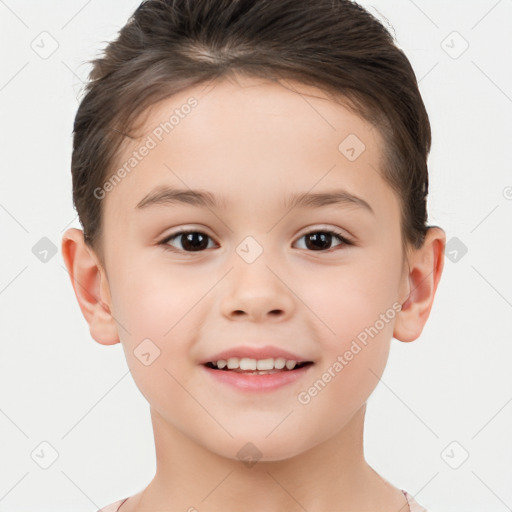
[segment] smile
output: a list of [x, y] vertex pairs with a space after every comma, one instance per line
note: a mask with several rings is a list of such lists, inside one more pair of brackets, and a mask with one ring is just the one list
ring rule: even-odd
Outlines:
[[289, 371], [301, 368], [306, 365], [313, 364], [311, 361], [299, 362], [292, 360], [288, 360], [284, 358], [271, 358], [256, 360], [258, 359], [233, 357], [226, 360], [213, 361], [205, 364], [210, 368], [226, 371], [231, 371], [258, 374], [265, 374], [274, 373], [282, 371]]
[[315, 363], [308, 361], [298, 363], [294, 360], [287, 360], [283, 358], [259, 360], [247, 358], [228, 358], [230, 359], [211, 362], [200, 365], [214, 381], [238, 391], [259, 393], [274, 391], [303, 377]]

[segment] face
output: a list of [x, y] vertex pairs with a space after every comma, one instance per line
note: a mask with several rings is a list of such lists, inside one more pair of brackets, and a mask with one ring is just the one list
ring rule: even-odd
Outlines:
[[[292, 82], [295, 92], [278, 83], [240, 77], [186, 90], [153, 106], [148, 112], [142, 137], [124, 148], [117, 169], [139, 152], [117, 184], [105, 187], [103, 241], [111, 309], [133, 378], [161, 421], [216, 454], [235, 459], [241, 447], [251, 441], [262, 454], [262, 460], [278, 460], [295, 456], [342, 432], [373, 391], [385, 367], [397, 311], [405, 296], [398, 200], [380, 175], [382, 140], [374, 127], [329, 98], [318, 89]], [[270, 375], [241, 375], [237, 371], [208, 369], [201, 363], [214, 360], [220, 352], [268, 348], [295, 356], [298, 361], [313, 362], [301, 369]], [[303, 194], [320, 194], [308, 201], [292, 202]], [[191, 191], [201, 191], [208, 196], [201, 202]], [[322, 195], [339, 193], [337, 202]]]

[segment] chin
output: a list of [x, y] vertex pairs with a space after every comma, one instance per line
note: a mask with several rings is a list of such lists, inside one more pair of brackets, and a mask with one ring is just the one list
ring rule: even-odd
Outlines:
[[300, 455], [312, 447], [308, 445], [306, 446], [303, 439], [297, 439], [295, 443], [291, 440], [289, 436], [285, 437], [278, 436], [277, 433], [273, 433], [274, 439], [262, 438], [260, 433], [257, 438], [249, 435], [237, 437], [229, 442], [229, 446], [224, 446], [220, 450], [218, 446], [212, 451], [218, 455], [236, 461], [244, 463], [248, 468], [252, 467], [258, 463], [267, 462], [279, 462], [291, 459]]

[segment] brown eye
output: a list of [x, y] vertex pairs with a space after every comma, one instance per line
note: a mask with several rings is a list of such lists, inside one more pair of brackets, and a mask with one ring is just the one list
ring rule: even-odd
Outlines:
[[334, 231], [312, 231], [302, 236], [299, 240], [303, 238], [305, 239], [305, 248], [310, 250], [317, 251], [326, 251], [330, 249], [334, 239], [338, 239], [341, 243], [336, 245], [352, 245], [351, 242], [341, 235], [341, 234]]
[[[166, 238], [166, 239], [159, 243], [170, 250], [189, 252], [199, 252], [208, 248], [208, 240], [211, 240], [209, 236], [201, 232], [195, 231], [181, 231]], [[168, 243], [176, 239], [180, 242], [181, 247], [175, 248]]]
[[[201, 252], [213, 246], [207, 244], [211, 238], [204, 233], [197, 231], [188, 231], [182, 230], [167, 237], [158, 244], [162, 246], [167, 250], [175, 252], [184, 252], [186, 253]], [[302, 236], [299, 240], [305, 239], [305, 248], [310, 251], [323, 252], [330, 250], [334, 241], [338, 239], [337, 245], [341, 246], [354, 245], [350, 241], [341, 234], [335, 231], [323, 230], [319, 230], [310, 232]], [[177, 240], [179, 247], [174, 246]]]

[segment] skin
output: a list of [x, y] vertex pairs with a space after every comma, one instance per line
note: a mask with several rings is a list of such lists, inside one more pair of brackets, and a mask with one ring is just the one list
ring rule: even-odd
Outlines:
[[[104, 199], [104, 267], [96, 253], [84, 244], [82, 230], [71, 228], [63, 235], [62, 252], [82, 312], [89, 325], [92, 338], [105, 346], [121, 342], [135, 383], [149, 403], [155, 439], [157, 470], [151, 484], [123, 504], [120, 512], [201, 510], [211, 512], [354, 511], [407, 512], [405, 496], [364, 461], [363, 434], [366, 403], [385, 369], [392, 337], [407, 343], [419, 337], [429, 315], [443, 267], [445, 234], [441, 228], [430, 227], [423, 248], [402, 254], [398, 198], [378, 173], [383, 141], [375, 128], [318, 89], [294, 82], [279, 83], [239, 76], [188, 89], [151, 107], [146, 116], [142, 139], [126, 144], [121, 164], [172, 111], [194, 96], [199, 103]], [[273, 344], [315, 361], [306, 376], [273, 392], [251, 394], [217, 383], [198, 366], [201, 359], [238, 344]], [[307, 405], [297, 400], [351, 345], [356, 336], [397, 303], [403, 307]], [[205, 190], [225, 199], [216, 209], [180, 204], [135, 208], [139, 201], [158, 184]], [[337, 204], [314, 209], [284, 209], [283, 202], [291, 193], [328, 191], [342, 188], [368, 201], [375, 214], [353, 204]], [[167, 242], [177, 253], [158, 244], [180, 227], [209, 236], [207, 249], [186, 252], [183, 236]], [[333, 236], [327, 249], [307, 242], [305, 235], [338, 228], [354, 245], [346, 245]], [[352, 162], [337, 149], [348, 134], [356, 134], [367, 148]], [[235, 251], [246, 236], [252, 236], [264, 252], [250, 264]], [[147, 337], [160, 351], [159, 357], [146, 367], [133, 352]], [[251, 468], [238, 459], [237, 452], [250, 441], [263, 455]]]

